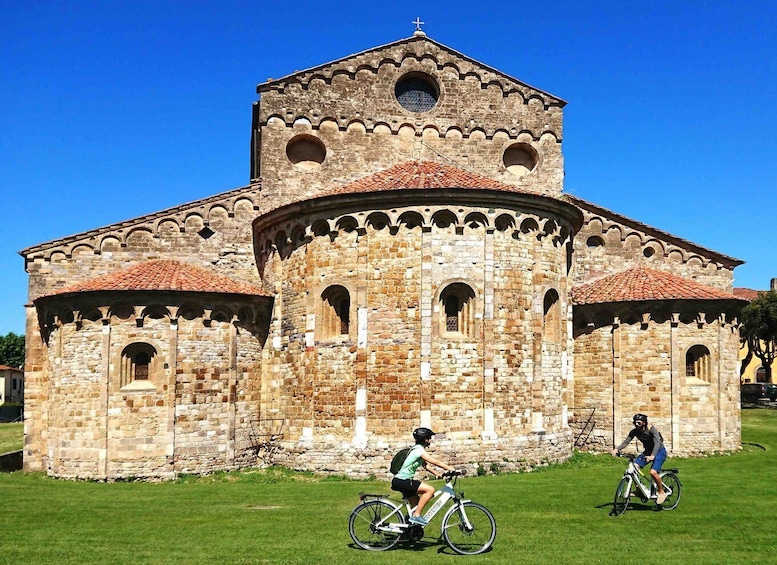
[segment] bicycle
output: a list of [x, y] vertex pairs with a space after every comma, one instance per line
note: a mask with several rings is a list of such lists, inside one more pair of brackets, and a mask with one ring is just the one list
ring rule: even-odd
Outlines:
[[[644, 502], [657, 499], [657, 486], [653, 478], [648, 485], [643, 480], [643, 470], [634, 463], [636, 456], [632, 454], [618, 454], [618, 456], [629, 458], [629, 463], [617, 487], [613, 504], [613, 515], [620, 516], [627, 510], [631, 497], [636, 496]], [[675, 468], [663, 470], [659, 472], [667, 496], [663, 503], [656, 506], [666, 510], [671, 510], [677, 507], [680, 501], [682, 486], [678, 476], [679, 470]]]
[[[457, 553], [464, 555], [472, 555], [479, 554], [489, 549], [494, 541], [496, 533], [496, 522], [490, 511], [483, 506], [464, 498], [464, 493], [455, 491], [458, 479], [465, 472], [457, 471], [448, 471], [441, 476], [446, 479], [446, 485], [436, 491], [424, 516], [429, 522], [451, 500], [452, 504], [442, 519], [441, 535], [448, 546]], [[411, 542], [417, 542], [424, 537], [424, 526], [408, 523], [414, 509], [407, 498], [403, 496], [403, 502], [399, 505], [385, 495], [378, 494], [358, 493], [361, 503], [354, 508], [349, 519], [349, 532], [354, 542], [363, 549], [373, 551], [380, 551], [392, 548], [403, 538]]]

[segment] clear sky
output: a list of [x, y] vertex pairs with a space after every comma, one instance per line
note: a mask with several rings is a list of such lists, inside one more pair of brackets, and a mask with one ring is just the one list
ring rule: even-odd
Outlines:
[[256, 84], [413, 35], [416, 16], [430, 38], [566, 101], [563, 145], [567, 192], [747, 263], [735, 270], [735, 285], [766, 290], [777, 273], [777, 111], [777, 2], [762, 0], [642, 2], [557, 0], [528, 3], [462, 2], [356, 2], [164, 1], [0, 0], [0, 196], [4, 213], [0, 234], [0, 333], [24, 333], [27, 278], [19, 251], [26, 247], [150, 213], [248, 184], [251, 113]]

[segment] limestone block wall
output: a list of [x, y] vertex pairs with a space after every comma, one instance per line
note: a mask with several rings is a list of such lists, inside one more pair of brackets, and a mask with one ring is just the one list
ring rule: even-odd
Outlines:
[[576, 280], [578, 284], [587, 281], [591, 278], [613, 273], [637, 266], [669, 271], [677, 275], [712, 287], [731, 292], [733, 285], [733, 268], [742, 262], [692, 244], [634, 221], [607, 212], [596, 207], [588, 207], [583, 202], [584, 224], [575, 240], [576, 270]]
[[[572, 424], [576, 434], [580, 434], [587, 417], [593, 413], [594, 429], [583, 448], [605, 451], [620, 443], [631, 428], [631, 417], [636, 413], [646, 413], [651, 423], [659, 427], [670, 454], [679, 455], [738, 449], [740, 439], [739, 402], [736, 390], [735, 359], [737, 352], [736, 327], [720, 316], [700, 325], [690, 314], [661, 315], [656, 313], [648, 323], [629, 315], [607, 324], [578, 329], [575, 344], [575, 416]], [[690, 348], [703, 347], [707, 350], [702, 378], [687, 375], [687, 356]]]
[[144, 261], [163, 259], [174, 259], [218, 269], [221, 273], [234, 279], [252, 283], [259, 282], [253, 257], [251, 225], [260, 204], [260, 186], [256, 185], [240, 189], [132, 220], [28, 248], [21, 252], [25, 258], [25, 267], [29, 275], [28, 300], [32, 301], [41, 296], [51, 294], [64, 287], [95, 278]]
[[[323, 195], [328, 188], [360, 178], [368, 171], [377, 171], [408, 160], [444, 158], [462, 168], [534, 191], [558, 195], [563, 187], [562, 112], [564, 102], [429, 41], [416, 38], [260, 85], [261, 99], [254, 112], [254, 178], [261, 176], [268, 195], [279, 205]], [[398, 81], [409, 73], [428, 77], [439, 91], [436, 105], [426, 112], [409, 111], [398, 102], [394, 89]], [[538, 160], [530, 174], [514, 174], [504, 151], [513, 146], [525, 147]], [[307, 139], [316, 156], [297, 161], [291, 153], [293, 142]]]
[[[571, 435], [565, 420], [566, 371], [562, 357], [570, 341], [566, 335], [568, 258], [562, 218], [461, 205], [452, 208], [428, 204], [425, 208], [410, 207], [397, 200], [389, 206], [328, 215], [310, 207], [286, 221], [273, 221], [273, 212], [255, 222], [259, 269], [266, 287], [277, 293], [264, 365], [269, 395], [263, 396], [262, 410], [285, 415], [283, 438], [272, 461], [294, 467], [356, 474], [385, 473], [386, 462], [397, 446], [407, 444], [411, 429], [423, 424], [445, 433], [446, 449], [463, 462], [490, 462], [514, 469], [532, 462], [563, 459], [571, 453]], [[334, 285], [346, 288], [350, 297], [350, 322], [347, 334], [322, 335], [324, 293]], [[442, 293], [452, 285], [468, 285], [472, 299], [459, 331], [447, 331]], [[554, 336], [543, 345], [543, 301], [549, 289], [562, 297]], [[482, 221], [462, 222], [464, 218], [482, 217]], [[513, 224], [496, 220], [513, 217]]]

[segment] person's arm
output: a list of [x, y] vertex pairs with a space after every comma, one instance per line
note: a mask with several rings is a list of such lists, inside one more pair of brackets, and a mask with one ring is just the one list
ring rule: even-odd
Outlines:
[[429, 463], [445, 470], [454, 470], [454, 468], [450, 466], [438, 459], [434, 457], [424, 450], [421, 456], [424, 461], [424, 467], [430, 472], [434, 475], [439, 478], [441, 475], [427, 466], [426, 463]]
[[628, 433], [630, 434], [625, 438], [621, 444], [613, 449], [613, 455], [616, 455], [623, 449], [632, 441], [633, 437], [632, 433]]
[[654, 459], [662, 445], [661, 435], [654, 425], [650, 428], [650, 433], [653, 439], [653, 451], [652, 449], [651, 458], [652, 456]]

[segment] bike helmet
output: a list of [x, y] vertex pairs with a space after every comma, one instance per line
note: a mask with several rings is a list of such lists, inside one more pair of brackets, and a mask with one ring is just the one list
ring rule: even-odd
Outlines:
[[633, 421], [636, 426], [636, 422], [640, 421], [644, 423], [646, 427], [648, 423], [648, 417], [644, 414], [640, 413], [633, 415]]
[[431, 440], [434, 435], [436, 435], [434, 431], [428, 428], [424, 427], [419, 427], [412, 432], [413, 437], [417, 444], [421, 442]]

